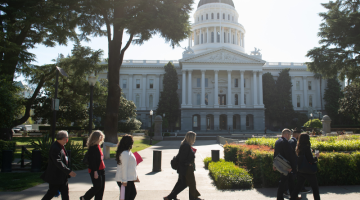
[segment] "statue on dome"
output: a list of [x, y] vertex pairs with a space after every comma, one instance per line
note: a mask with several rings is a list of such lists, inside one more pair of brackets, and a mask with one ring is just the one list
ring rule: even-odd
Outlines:
[[183, 52], [183, 55], [190, 54], [194, 54], [194, 52], [190, 47], [186, 47], [182, 49], [186, 50]]
[[251, 55], [257, 56], [261, 56], [263, 54], [260, 53], [261, 49], [255, 47], [255, 50], [253, 51], [251, 51]]

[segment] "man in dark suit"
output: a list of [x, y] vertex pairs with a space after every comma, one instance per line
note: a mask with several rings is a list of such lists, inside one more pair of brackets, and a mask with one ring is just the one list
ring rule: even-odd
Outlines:
[[49, 153], [48, 165], [46, 171], [40, 176], [45, 182], [49, 183], [49, 188], [42, 200], [51, 200], [60, 190], [62, 200], [69, 200], [69, 193], [68, 180], [69, 176], [74, 177], [76, 176], [76, 173], [70, 170], [68, 165], [69, 163], [67, 155], [64, 146], [68, 141], [68, 133], [65, 131], [59, 131], [56, 136], [56, 141], [51, 145]]
[[[279, 154], [283, 157], [290, 162], [291, 169], [288, 170], [289, 174], [285, 176], [285, 175], [281, 174], [281, 178], [277, 193], [277, 200], [284, 200], [284, 198], [283, 194], [286, 190], [286, 185], [289, 184], [289, 189], [291, 194], [293, 187], [293, 182], [288, 181], [290, 176], [291, 176], [290, 172], [292, 171], [296, 171], [296, 160], [292, 149], [289, 142], [287, 141], [290, 139], [291, 135], [291, 131], [288, 129], [284, 129], [282, 132], [282, 137], [277, 140], [275, 144], [274, 157], [274, 158]], [[275, 169], [277, 168], [273, 167], [274, 171], [277, 170]], [[300, 199], [302, 198], [297, 198]]]

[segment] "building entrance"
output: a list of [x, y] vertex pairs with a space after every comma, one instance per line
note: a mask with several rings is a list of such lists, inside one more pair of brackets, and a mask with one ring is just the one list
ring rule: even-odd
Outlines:
[[225, 115], [220, 115], [220, 125], [219, 129], [222, 130], [227, 130], [227, 116]]

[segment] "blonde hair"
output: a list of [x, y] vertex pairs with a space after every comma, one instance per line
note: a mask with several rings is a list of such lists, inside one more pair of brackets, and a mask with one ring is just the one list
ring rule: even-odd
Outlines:
[[[88, 139], [86, 144], [88, 148], [92, 146], [97, 145], [98, 143], [98, 141], [100, 146], [104, 141], [105, 137], [105, 136], [102, 131], [98, 130], [94, 131], [90, 134], [90, 135]], [[100, 140], [100, 143], [99, 141]]]
[[195, 142], [196, 138], [196, 133], [192, 131], [188, 131], [190, 132], [187, 132], [184, 139], [181, 143], [182, 145], [185, 141], [190, 144], [191, 147]]

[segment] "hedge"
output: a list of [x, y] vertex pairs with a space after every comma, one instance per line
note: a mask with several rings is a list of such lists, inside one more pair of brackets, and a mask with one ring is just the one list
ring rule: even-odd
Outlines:
[[[208, 169], [209, 162], [210, 164], [212, 162], [212, 158], [211, 157], [207, 157], [203, 160], [205, 167], [205, 169]], [[221, 162], [226, 161], [224, 159], [220, 159]]]
[[16, 150], [16, 142], [14, 141], [6, 141], [0, 140], [0, 167], [2, 167], [2, 153], [3, 155], [2, 151], [5, 150], [13, 150], [13, 161], [14, 159], [14, 154]]
[[209, 168], [209, 172], [215, 183], [218, 189], [246, 189], [251, 188], [253, 184], [252, 182], [252, 178], [248, 172], [245, 169], [237, 167], [233, 162], [227, 162], [223, 160], [218, 161], [220, 162], [210, 162], [208, 168]]
[[[237, 145], [231, 144], [229, 145], [224, 145], [224, 150], [225, 158], [229, 158], [232, 157], [231, 160], [236, 160], [236, 164], [241, 167], [245, 167], [253, 177], [254, 187], [268, 187], [277, 186], [280, 179], [280, 172], [274, 172], [272, 168], [273, 156], [273, 150], [268, 147], [253, 145]], [[319, 185], [360, 185], [360, 152], [355, 152], [351, 154], [345, 153], [339, 153], [333, 152], [331, 153], [320, 153], [320, 156], [318, 164], [318, 172], [317, 174]], [[236, 151], [236, 154], [232, 153]]]

